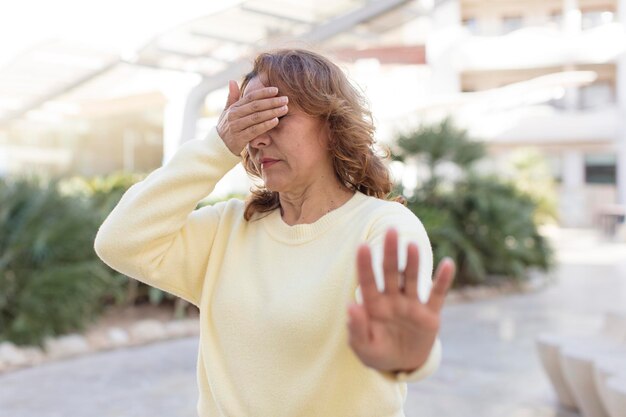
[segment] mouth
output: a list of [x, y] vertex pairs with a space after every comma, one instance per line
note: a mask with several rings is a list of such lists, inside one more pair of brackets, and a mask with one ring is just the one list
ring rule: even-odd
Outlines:
[[273, 159], [267, 158], [265, 158], [261, 160], [261, 167], [262, 169], [266, 169], [278, 162], [280, 162], [280, 160]]

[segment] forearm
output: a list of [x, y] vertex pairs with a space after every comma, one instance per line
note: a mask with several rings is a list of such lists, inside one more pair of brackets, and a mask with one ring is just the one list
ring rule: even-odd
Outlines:
[[141, 276], [144, 263], [157, 262], [184, 226], [200, 200], [207, 196], [227, 171], [240, 160], [226, 148], [214, 129], [205, 139], [189, 141], [183, 144], [167, 164], [152, 172], [142, 181], [132, 186], [125, 194], [100, 227], [94, 243], [95, 250], [101, 259], [118, 271], [137, 278]]

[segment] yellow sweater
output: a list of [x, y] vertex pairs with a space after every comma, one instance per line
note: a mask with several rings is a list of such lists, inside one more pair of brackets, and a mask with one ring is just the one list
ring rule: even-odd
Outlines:
[[437, 339], [425, 364], [411, 374], [383, 372], [364, 366], [348, 345], [347, 304], [354, 300], [362, 301], [356, 271], [356, 251], [360, 242], [369, 242], [372, 248], [378, 288], [384, 289], [381, 263], [384, 232], [391, 226], [397, 227], [400, 235], [400, 266], [404, 267], [407, 241], [416, 241], [420, 250], [419, 288], [421, 301], [427, 300], [432, 283], [432, 252], [427, 235], [420, 221], [404, 206], [357, 193], [346, 203], [311, 224], [286, 225], [277, 210], [249, 221], [243, 219], [244, 202], [234, 199], [195, 210], [197, 203], [210, 193], [219, 179], [241, 160], [228, 151], [214, 127], [206, 139], [185, 142], [169, 162], [129, 189], [101, 226], [95, 240], [95, 250], [102, 260], [119, 272], [180, 297], [199, 307], [200, 340], [197, 364], [198, 412], [200, 417], [402, 417], [408, 381], [417, 381], [433, 374], [440, 364], [441, 344]]

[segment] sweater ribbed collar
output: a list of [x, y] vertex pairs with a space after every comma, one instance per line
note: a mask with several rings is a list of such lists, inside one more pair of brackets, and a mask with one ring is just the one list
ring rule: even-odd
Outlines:
[[340, 224], [341, 220], [369, 197], [358, 191], [349, 199], [349, 200], [339, 207], [327, 213], [313, 223], [307, 224], [288, 225], [282, 218], [280, 213], [280, 209], [276, 209], [268, 215], [260, 220], [264, 225], [268, 233], [275, 239], [284, 243], [293, 244], [300, 244], [305, 243], [314, 239], [330, 229], [335, 225]]

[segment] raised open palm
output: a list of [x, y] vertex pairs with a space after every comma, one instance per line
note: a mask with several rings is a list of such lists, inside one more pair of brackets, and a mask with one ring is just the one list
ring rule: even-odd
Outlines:
[[385, 235], [383, 267], [385, 289], [381, 293], [376, 286], [369, 247], [365, 244], [359, 247], [357, 258], [357, 266], [360, 286], [363, 297], [363, 305], [351, 303], [348, 307], [349, 344], [355, 353], [365, 365], [383, 371], [400, 371], [411, 372], [424, 364], [436, 339], [440, 325], [440, 313], [448, 290], [454, 280], [455, 264], [450, 258], [443, 259], [436, 270], [433, 284], [428, 301], [422, 304], [418, 296], [418, 284], [419, 254], [417, 246], [413, 243], [409, 244], [407, 250], [407, 263], [404, 271], [398, 271], [398, 235], [396, 230], [390, 228]]

